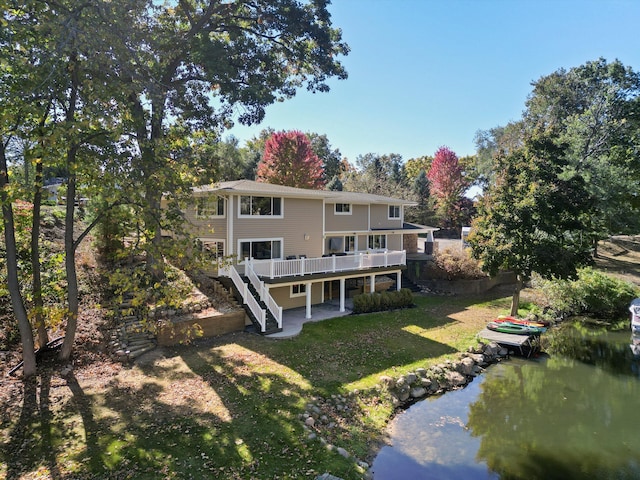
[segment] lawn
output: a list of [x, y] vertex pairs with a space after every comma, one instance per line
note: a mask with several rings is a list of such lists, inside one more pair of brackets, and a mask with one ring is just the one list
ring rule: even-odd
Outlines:
[[[0, 478], [162, 478], [287, 479], [314, 478], [325, 471], [346, 479], [362, 478], [363, 472], [353, 457], [346, 459], [321, 440], [345, 449], [357, 458], [368, 461], [384, 437], [385, 427], [393, 412], [389, 401], [376, 387], [380, 375], [397, 375], [419, 367], [426, 367], [454, 357], [474, 343], [476, 334], [489, 319], [508, 310], [510, 297], [498, 294], [496, 299], [435, 296], [417, 296], [415, 308], [395, 312], [343, 317], [305, 325], [302, 334], [292, 339], [274, 340], [243, 332], [197, 342], [193, 345], [157, 349], [127, 368], [110, 362], [76, 366], [68, 376], [61, 376], [58, 368], [44, 369], [36, 384], [27, 385], [23, 403], [15, 404], [16, 396], [1, 396], [0, 439], [2, 445]], [[327, 420], [312, 439], [301, 418], [309, 403], [322, 404]], [[343, 396], [348, 410], [338, 412], [327, 399]]]

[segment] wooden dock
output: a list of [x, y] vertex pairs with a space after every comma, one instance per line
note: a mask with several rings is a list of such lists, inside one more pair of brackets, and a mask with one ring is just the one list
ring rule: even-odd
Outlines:
[[522, 356], [530, 357], [533, 352], [537, 350], [539, 335], [520, 335], [497, 332], [485, 328], [478, 333], [478, 336], [487, 340], [495, 342], [501, 345], [518, 348]]

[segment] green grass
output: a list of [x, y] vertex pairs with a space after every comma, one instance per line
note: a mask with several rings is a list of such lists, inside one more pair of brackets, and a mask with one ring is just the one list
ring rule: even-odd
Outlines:
[[325, 471], [349, 480], [363, 477], [353, 459], [346, 459], [317, 440], [309, 440], [299, 416], [313, 398], [360, 392], [349, 396], [350, 413], [342, 414], [328, 408], [324, 411], [335, 424], [335, 428], [322, 428], [317, 434], [365, 460], [382, 437], [393, 410], [387, 397], [374, 388], [382, 374], [395, 376], [420, 366], [426, 367], [454, 357], [474, 343], [476, 334], [489, 317], [505, 312], [501, 303], [446, 297], [416, 297], [416, 308], [393, 312], [344, 317], [306, 325], [300, 336], [286, 340], [275, 340], [249, 334], [234, 334], [164, 351], [166, 355], [117, 373], [105, 383], [92, 382], [90, 377], [72, 377], [68, 385], [56, 377], [50, 380], [62, 383], [49, 391], [51, 411], [44, 416], [41, 408], [31, 419], [5, 418], [0, 426], [2, 444], [0, 477], [17, 478], [25, 473], [39, 471], [42, 478], [168, 478], [281, 479], [314, 478]]

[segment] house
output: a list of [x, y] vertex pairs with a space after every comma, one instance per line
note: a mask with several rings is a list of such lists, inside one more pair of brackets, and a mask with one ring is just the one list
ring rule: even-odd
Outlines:
[[[387, 287], [394, 283], [400, 288], [402, 270], [406, 264], [407, 249], [417, 251], [417, 234], [427, 234], [432, 241], [434, 228], [404, 222], [404, 210], [416, 203], [399, 199], [363, 193], [312, 190], [288, 187], [246, 180], [240, 180], [193, 188], [193, 200], [184, 213], [190, 232], [199, 239], [203, 248], [210, 252], [218, 269], [214, 274], [231, 279], [262, 332], [275, 331], [282, 328], [282, 309], [305, 307], [307, 319], [312, 317], [312, 306], [333, 299], [339, 299], [341, 312], [345, 310], [345, 298], [358, 292], [375, 290], [378, 283]], [[392, 282], [382, 284], [380, 278]], [[223, 264], [222, 259], [233, 260]]]

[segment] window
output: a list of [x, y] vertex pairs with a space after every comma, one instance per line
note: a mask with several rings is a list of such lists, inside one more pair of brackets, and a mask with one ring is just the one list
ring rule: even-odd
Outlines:
[[257, 260], [274, 259], [281, 259], [282, 244], [282, 240], [256, 240], [240, 241], [240, 251], [241, 259], [252, 258]]
[[386, 249], [386, 235], [382, 234], [377, 234], [373, 235], [368, 235], [368, 248], [374, 250], [382, 249]]
[[225, 256], [224, 249], [224, 241], [220, 240], [200, 240], [201, 247], [203, 251], [207, 257], [213, 260], [221, 258]]
[[225, 201], [223, 197], [213, 196], [196, 197], [196, 218], [200, 218], [223, 217], [225, 213]]
[[356, 237], [354, 236], [345, 236], [344, 239], [345, 243], [344, 244], [344, 251], [347, 252], [355, 252], [356, 250]]
[[335, 214], [340, 215], [350, 215], [351, 213], [351, 204], [345, 203], [339, 203], [335, 204]]
[[297, 297], [306, 295], [306, 284], [293, 284], [295, 285], [291, 285], [290, 297]]
[[245, 196], [244, 196], [241, 196], [240, 201], [240, 216], [263, 216], [282, 217], [282, 199], [278, 197]]
[[389, 205], [388, 216], [389, 219], [400, 219], [401, 217], [400, 212], [401, 210], [399, 205]]

